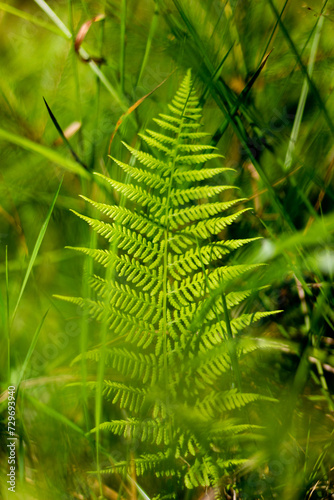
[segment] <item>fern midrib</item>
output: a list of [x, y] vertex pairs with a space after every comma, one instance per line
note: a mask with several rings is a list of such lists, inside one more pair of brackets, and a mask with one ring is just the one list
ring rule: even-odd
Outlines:
[[[168, 269], [168, 247], [170, 227], [169, 219], [168, 217], [170, 201], [172, 190], [175, 171], [176, 160], [181, 137], [182, 128], [184, 123], [186, 110], [191, 91], [192, 86], [189, 90], [187, 98], [183, 109], [180, 123], [178, 127], [177, 138], [177, 142], [172, 154], [172, 162], [170, 174], [170, 180], [167, 193], [165, 212], [165, 222], [166, 226], [164, 232], [164, 247], [163, 264], [164, 268], [163, 273], [163, 334], [164, 336], [163, 347], [165, 382], [165, 394], [168, 395], [168, 374], [167, 351], [167, 291]], [[168, 423], [168, 428], [170, 435], [170, 440], [172, 437], [172, 422], [168, 411], [169, 420]], [[166, 402], [166, 409], [167, 407], [167, 400]]]
[[179, 125], [177, 135], [177, 142], [171, 156], [172, 157], [172, 161], [170, 179], [166, 200], [165, 211], [165, 222], [166, 226], [164, 230], [164, 248], [163, 261], [164, 265], [163, 278], [163, 334], [165, 337], [164, 348], [165, 364], [167, 359], [167, 346], [166, 342], [167, 332], [167, 289], [168, 267], [168, 244], [169, 240], [170, 224], [168, 216], [169, 211], [171, 194], [173, 185], [173, 181], [175, 173], [175, 166], [182, 127], [184, 122], [185, 114], [190, 93], [189, 91], [188, 97], [183, 110], [180, 124]]

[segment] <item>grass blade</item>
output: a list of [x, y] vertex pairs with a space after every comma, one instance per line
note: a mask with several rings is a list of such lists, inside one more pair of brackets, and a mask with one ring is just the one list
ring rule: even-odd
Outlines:
[[125, 46], [126, 24], [127, 2], [126, 0], [122, 0], [121, 5], [121, 35], [120, 58], [120, 80], [121, 90], [124, 95], [124, 80], [125, 74], [124, 76], [125, 66]]
[[[296, 113], [285, 159], [284, 164], [284, 168], [288, 170], [292, 166], [293, 155], [296, 145], [302, 120], [307, 97], [309, 89], [309, 84], [307, 79], [305, 77], [303, 84], [301, 93]], [[317, 26], [313, 41], [307, 70], [310, 78], [311, 78], [313, 71], [315, 60], [320, 38], [321, 31], [324, 23], [324, 16], [320, 16]]]
[[167, 79], [175, 72], [173, 72], [161, 82], [152, 90], [148, 93], [135, 102], [134, 104], [129, 107], [125, 113], [123, 113], [117, 122], [114, 130], [111, 136], [109, 143], [108, 153], [110, 156], [111, 146], [111, 145], [117, 131], [125, 118], [133, 113], [134, 110], [148, 97], [153, 93], [167, 81]]
[[[300, 55], [296, 47], [275, 6], [272, 0], [268, 0], [273, 12], [277, 19], [281, 29], [291, 50], [295, 57], [307, 81], [314, 98], [317, 102], [324, 115], [325, 119], [330, 130], [333, 136], [334, 134], [334, 125], [332, 121], [325, 105], [316, 86], [310, 76], [307, 68], [303, 63]], [[322, 11], [322, 15], [328, 2], [328, 0], [326, 0], [323, 6]]]
[[65, 25], [44, 0], [34, 0], [37, 5], [44, 11], [57, 27], [60, 29], [67, 39], [71, 39], [72, 37], [71, 33]]
[[40, 410], [44, 413], [58, 421], [64, 425], [70, 428], [82, 436], [86, 438], [85, 432], [79, 427], [66, 417], [57, 411], [43, 403], [42, 403], [37, 399], [25, 393], [25, 396], [36, 408]]
[[42, 318], [42, 319], [35, 332], [30, 345], [22, 366], [19, 375], [17, 382], [16, 381], [17, 391], [18, 391], [25, 372], [36, 345], [41, 330], [49, 310], [48, 309]]
[[55, 34], [60, 36], [65, 37], [64, 33], [62, 31], [51, 24], [43, 21], [35, 16], [32, 15], [26, 12], [11, 6], [0, 1], [0, 9], [10, 14], [14, 15], [43, 28], [47, 29]]
[[188, 17], [179, 0], [173, 0], [174, 3], [182, 19], [190, 33], [197, 47], [199, 53], [206, 67], [207, 77], [206, 83], [209, 83], [210, 91], [213, 98], [235, 132], [243, 146], [249, 158], [260, 176], [272, 199], [272, 203], [281, 215], [291, 230], [295, 230], [293, 224], [289, 215], [280, 201], [273, 188], [266, 173], [255, 157], [249, 145], [250, 141], [244, 126], [239, 116], [233, 116], [232, 112], [235, 104], [232, 100], [232, 94], [227, 85], [223, 82], [214, 80], [212, 76], [215, 72], [215, 69], [206, 50], [204, 45], [195, 28]]
[[0, 138], [19, 146], [29, 151], [37, 153], [63, 168], [82, 177], [90, 179], [90, 174], [86, 170], [80, 166], [75, 162], [67, 158], [65, 158], [61, 155], [53, 150], [45, 146], [30, 140], [24, 137], [14, 134], [3, 129], [0, 129]]
[[[246, 99], [250, 91], [256, 80], [259, 76], [266, 63], [269, 56], [273, 49], [269, 53], [265, 55], [259, 67], [254, 74], [242, 91], [235, 104], [231, 112], [231, 116], [235, 117], [240, 107]], [[221, 138], [225, 132], [229, 124], [229, 120], [225, 119], [222, 125], [218, 129], [213, 136], [211, 143], [212, 145], [216, 146]], [[208, 82], [208, 86], [212, 85], [212, 82], [217, 82], [217, 77], [213, 77], [212, 81]]]
[[29, 262], [28, 266], [19, 294], [12, 316], [11, 323], [12, 324], [16, 314], [19, 305], [24, 291], [36, 258], [42, 242], [48, 226], [49, 221], [59, 193], [62, 183], [62, 179], [58, 188], [51, 205], [46, 218], [39, 233], [38, 237]]
[[[87, 51], [80, 47], [78, 51], [81, 58], [90, 62], [88, 64], [92, 70], [101, 81], [105, 87], [109, 92], [121, 108], [122, 108], [125, 112], [127, 108], [120, 98], [118, 94], [104, 74], [100, 69], [97, 64], [93, 61]], [[67, 39], [70, 40], [72, 39], [72, 34], [62, 21], [48, 5], [44, 0], [34, 0], [37, 5], [42, 9], [64, 34]]]
[[47, 102], [43, 96], [43, 99], [46, 106], [51, 119], [57, 130], [63, 141], [69, 149], [72, 155], [76, 162], [80, 164], [81, 166], [87, 170], [88, 170], [88, 168], [80, 159], [76, 153], [73, 149], [71, 145], [60, 126], [57, 120], [51, 110]]
[[159, 4], [157, 1], [155, 4], [155, 8], [147, 40], [145, 50], [137, 80], [136, 85], [136, 87], [138, 87], [140, 83], [143, 73], [146, 67], [151, 48], [153, 38], [158, 24], [159, 12]]
[[10, 374], [11, 370], [10, 365], [10, 324], [9, 303], [9, 282], [8, 261], [8, 247], [6, 244], [5, 266], [5, 270], [6, 292], [6, 317], [5, 324], [6, 322], [7, 340], [7, 355], [8, 383], [10, 383]]

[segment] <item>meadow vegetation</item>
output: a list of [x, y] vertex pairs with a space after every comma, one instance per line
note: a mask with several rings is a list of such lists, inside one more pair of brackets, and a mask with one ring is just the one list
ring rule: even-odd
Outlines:
[[[1, 159], [0, 182], [0, 378], [1, 498], [36, 499], [247, 499], [328, 500], [334, 496], [333, 403], [334, 246], [333, 175], [334, 156], [333, 45], [334, 8], [330, 1], [293, 2], [288, 0], [17, 0], [0, 3], [0, 141]], [[8, 492], [8, 386], [16, 386], [16, 493]], [[135, 230], [138, 238], [132, 245], [125, 239]]]

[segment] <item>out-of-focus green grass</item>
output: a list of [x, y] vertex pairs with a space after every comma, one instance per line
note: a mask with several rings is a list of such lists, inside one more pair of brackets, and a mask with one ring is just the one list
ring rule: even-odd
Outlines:
[[[63, 130], [77, 120], [82, 126], [69, 142], [88, 169], [119, 175], [107, 157], [109, 141], [118, 119], [128, 108], [175, 71], [173, 75], [124, 120], [112, 143], [111, 153], [122, 160], [127, 158], [121, 140], [135, 145], [137, 134], [158, 111], [163, 111], [186, 69], [190, 66], [202, 92], [205, 125], [225, 157], [225, 164], [236, 168], [236, 174], [226, 180], [239, 186], [240, 196], [248, 198], [255, 210], [227, 234], [230, 238], [262, 235], [264, 239], [237, 259], [268, 262], [267, 279], [273, 286], [258, 297], [258, 305], [286, 311], [255, 333], [293, 342], [291, 350], [265, 355], [253, 362], [256, 375], [250, 385], [259, 384], [280, 399], [279, 409], [265, 416], [273, 432], [258, 456], [258, 468], [238, 480], [246, 498], [326, 498], [330, 493], [330, 466], [333, 462], [333, 402], [330, 394], [333, 387], [333, 282], [334, 264], [333, 231], [334, 227], [332, 170], [334, 161], [333, 36], [334, 11], [331, 2], [233, 1], [148, 0], [134, 1], [20, 1], [0, 2], [0, 137], [1, 159], [0, 182], [0, 295], [2, 416], [6, 424], [5, 387], [17, 382], [36, 331], [48, 310], [23, 377], [17, 409], [18, 453], [17, 498], [82, 498], [95, 498], [99, 490], [87, 471], [96, 468], [94, 442], [83, 435], [94, 425], [94, 403], [80, 390], [65, 386], [87, 376], [85, 367], [70, 368], [71, 360], [89, 345], [98, 342], [98, 326], [69, 305], [57, 302], [52, 294], [82, 295], [89, 266], [63, 247], [86, 244], [91, 237], [87, 229], [68, 210], [90, 211], [78, 196], [81, 192], [103, 201], [105, 194], [60, 143], [43, 101], [44, 96]], [[106, 61], [100, 66], [80, 61], [73, 48], [73, 40], [55, 24], [56, 15], [70, 32], [77, 33], [81, 24], [100, 13], [105, 13], [106, 20], [93, 24], [82, 46], [90, 55]], [[36, 242], [63, 174], [63, 184], [13, 321], [12, 317]], [[102, 442], [101, 460], [109, 463], [112, 443]], [[246, 87], [270, 50], [274, 49], [250, 89]], [[7, 344], [10, 333], [11, 372], [8, 380]], [[1, 452], [5, 471], [7, 450], [3, 433]], [[116, 491], [120, 486], [120, 479], [105, 480]], [[121, 495], [131, 495], [124, 484]]]

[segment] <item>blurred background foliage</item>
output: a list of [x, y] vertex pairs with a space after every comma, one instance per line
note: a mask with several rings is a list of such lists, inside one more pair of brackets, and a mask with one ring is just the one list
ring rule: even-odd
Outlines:
[[[206, 129], [225, 157], [224, 164], [237, 170], [225, 180], [236, 185], [254, 210], [223, 234], [227, 238], [262, 236], [262, 240], [235, 258], [239, 261], [267, 262], [266, 281], [272, 285], [253, 302], [252, 308], [283, 309], [283, 313], [249, 333], [285, 341], [285, 347], [254, 358], [252, 385], [265, 387], [267, 392], [279, 399], [279, 406], [263, 414], [271, 434], [247, 470], [232, 476], [224, 487], [225, 498], [265, 498], [306, 499], [333, 498], [333, 332], [334, 217], [333, 206], [334, 124], [333, 101], [334, 53], [333, 40], [334, 6], [331, 1], [247, 0], [88, 0], [16, 0], [0, 3], [0, 137], [1, 159], [0, 182], [0, 298], [2, 407], [1, 472], [6, 471], [6, 386], [21, 381], [17, 410], [18, 442], [17, 498], [99, 498], [97, 477], [88, 473], [95, 468], [94, 441], [84, 433], [94, 426], [94, 401], [82, 402], [73, 383], [80, 379], [80, 369], [69, 364], [80, 351], [98, 342], [98, 326], [69, 304], [56, 302], [52, 294], [81, 295], [90, 264], [63, 248], [67, 245], [86, 245], [93, 236], [68, 209], [90, 212], [78, 195], [83, 193], [103, 201], [105, 194], [89, 173], [94, 170], [117, 177], [120, 173], [108, 158], [109, 146], [112, 155], [124, 161], [129, 158], [120, 141], [136, 146], [138, 134], [158, 112], [163, 112], [186, 70], [191, 67], [200, 91]], [[147, 497], [157, 489], [149, 480], [103, 477], [104, 498]], [[76, 162], [51, 120], [42, 98], [44, 97], [85, 168]], [[123, 440], [102, 442], [103, 459], [108, 463], [127, 444]], [[204, 498], [212, 493], [199, 491], [187, 493], [171, 485], [178, 498]], [[99, 14], [104, 16], [92, 25], [83, 41], [77, 36], [81, 26]], [[118, 120], [134, 104], [153, 90], [122, 122], [110, 144]], [[42, 230], [62, 178], [63, 182], [46, 230]], [[8, 376], [8, 344], [11, 370]]]

